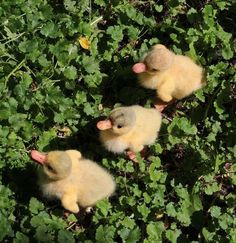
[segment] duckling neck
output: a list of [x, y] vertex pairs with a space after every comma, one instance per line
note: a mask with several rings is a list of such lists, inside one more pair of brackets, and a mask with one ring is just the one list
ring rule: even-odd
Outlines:
[[142, 86], [146, 88], [152, 89], [156, 89], [157, 86], [160, 80], [160, 73], [156, 73], [154, 74], [146, 72], [144, 73], [142, 73], [139, 75], [139, 79]]

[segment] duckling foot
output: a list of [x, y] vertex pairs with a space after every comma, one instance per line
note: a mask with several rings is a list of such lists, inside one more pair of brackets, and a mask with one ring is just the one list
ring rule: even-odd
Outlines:
[[125, 154], [129, 157], [128, 158], [134, 162], [138, 163], [136, 156], [137, 155], [133, 152], [129, 150], [125, 152], [127, 153]]
[[169, 105], [167, 104], [154, 104], [155, 108], [159, 111], [161, 112]]
[[168, 105], [172, 104], [175, 100], [176, 99], [173, 99], [169, 102], [164, 102], [158, 99], [157, 99], [154, 104], [154, 106], [158, 111], [162, 112]]
[[[127, 152], [126, 150], [126, 155], [127, 155], [129, 159], [136, 163], [138, 163], [138, 161], [136, 157], [136, 153], [135, 153], [132, 151], [128, 150]], [[146, 157], [148, 153], [147, 154], [148, 150], [146, 146], [141, 152], [140, 150], [140, 154], [142, 159], [146, 158]]]
[[159, 111], [162, 112], [170, 103], [171, 102], [166, 103], [168, 102], [164, 102], [160, 100], [158, 100], [154, 103], [154, 107]]

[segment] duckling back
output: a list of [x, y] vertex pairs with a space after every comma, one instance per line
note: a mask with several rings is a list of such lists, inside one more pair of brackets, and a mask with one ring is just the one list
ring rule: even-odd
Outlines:
[[98, 201], [104, 198], [107, 198], [113, 194], [115, 190], [116, 186], [113, 177], [103, 168], [94, 162], [90, 160], [86, 159], [80, 159], [79, 161], [75, 161], [70, 178], [71, 182], [77, 186], [77, 203], [83, 207], [87, 207], [92, 206]]
[[131, 133], [130, 139], [136, 143], [138, 143], [144, 145], [150, 145], [155, 142], [156, 139], [161, 126], [162, 117], [160, 112], [157, 110], [153, 108], [146, 108], [136, 105], [137, 106], [132, 106], [132, 108], [135, 112], [136, 116], [136, 121], [135, 128]]

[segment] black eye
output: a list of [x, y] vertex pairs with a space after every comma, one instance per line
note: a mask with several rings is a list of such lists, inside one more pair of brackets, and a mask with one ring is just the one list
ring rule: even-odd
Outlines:
[[123, 127], [124, 126], [118, 125], [117, 128], [119, 129]]
[[159, 70], [154, 68], [150, 70], [153, 71], [155, 72]]
[[46, 165], [46, 166], [49, 171], [53, 171], [54, 170], [50, 165]]

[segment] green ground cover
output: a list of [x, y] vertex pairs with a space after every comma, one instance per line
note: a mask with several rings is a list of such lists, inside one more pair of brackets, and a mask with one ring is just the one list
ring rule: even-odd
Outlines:
[[[96, 0], [92, 1], [54, 0], [2, 0], [0, 6], [0, 187], [0, 241], [17, 243], [38, 242], [146, 242], [236, 242], [236, 166], [235, 162], [236, 154], [236, 81], [235, 62], [236, 4], [234, 0], [192, 0], [144, 1], [132, 0], [115, 1]], [[147, 161], [140, 160], [139, 164], [134, 164], [122, 156], [116, 156], [104, 150], [97, 139], [98, 133], [95, 124], [99, 117], [106, 116], [114, 106], [137, 104], [150, 107], [155, 93], [140, 87], [135, 76], [131, 71], [132, 65], [155, 43], [165, 44], [176, 53], [188, 55], [207, 69], [207, 86], [195, 94], [172, 105], [166, 110], [159, 138], [151, 148], [151, 155]], [[94, 211], [88, 214], [82, 212], [76, 216], [72, 214], [66, 217], [58, 202], [47, 202], [41, 197], [36, 180], [36, 166], [29, 158], [29, 151], [34, 148], [43, 151], [72, 148], [80, 150], [87, 157], [96, 161], [108, 169], [114, 176], [117, 183], [117, 192], [111, 199], [100, 201]], [[60, 128], [69, 128], [69, 134]]]

